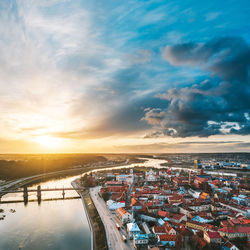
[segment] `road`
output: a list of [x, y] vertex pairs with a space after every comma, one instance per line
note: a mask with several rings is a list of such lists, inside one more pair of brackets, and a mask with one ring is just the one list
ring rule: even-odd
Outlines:
[[132, 243], [128, 240], [127, 239], [127, 243], [124, 243], [121, 237], [120, 231], [117, 230], [116, 226], [116, 222], [114, 217], [110, 211], [108, 209], [103, 199], [99, 197], [98, 192], [98, 187], [95, 187], [90, 189], [90, 194], [93, 201], [105, 227], [108, 245], [110, 250], [129, 250], [134, 249], [131, 244]]
[[35, 175], [22, 178], [13, 181], [9, 181], [1, 185], [0, 186], [0, 191], [8, 190], [9, 189], [14, 187], [17, 188], [35, 180], [38, 178], [43, 177], [51, 176], [59, 174], [63, 174], [69, 172], [75, 171], [78, 172], [82, 170], [82, 171], [79, 175], [83, 173], [85, 173], [89, 171], [94, 171], [103, 169], [107, 168], [114, 168], [122, 166], [127, 165], [129, 164], [129, 160], [125, 160], [127, 161], [124, 163], [115, 164], [111, 165], [107, 165], [107, 161], [106, 163], [101, 163], [102, 168], [101, 168], [97, 166], [96, 165], [94, 169], [92, 164], [90, 167], [90, 169], [86, 168], [86, 166], [74, 168], [67, 169], [51, 172], [40, 174]]
[[69, 169], [57, 171], [45, 173], [31, 176], [18, 179], [19, 180], [11, 181], [7, 182], [7, 183], [0, 186], [0, 191], [3, 191], [13, 187], [17, 185], [21, 185], [21, 186], [25, 183], [23, 182], [33, 181], [38, 178], [50, 176], [50, 175], [52, 176], [54, 175], [67, 173], [68, 172], [77, 171], [81, 168], [78, 169], [74, 168], [70, 168], [72, 169]]
[[126, 206], [130, 206], [131, 202], [131, 193], [133, 186], [133, 182], [129, 187], [127, 193], [126, 197], [127, 195], [126, 202]]

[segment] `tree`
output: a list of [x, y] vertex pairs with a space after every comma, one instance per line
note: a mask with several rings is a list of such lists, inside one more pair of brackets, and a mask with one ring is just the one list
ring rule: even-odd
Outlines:
[[108, 192], [104, 192], [102, 195], [102, 197], [106, 203], [107, 199], [108, 201], [110, 197], [110, 193]]

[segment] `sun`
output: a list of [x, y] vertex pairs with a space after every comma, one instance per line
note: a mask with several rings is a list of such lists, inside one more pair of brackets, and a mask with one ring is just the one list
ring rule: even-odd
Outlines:
[[37, 143], [45, 147], [54, 148], [59, 147], [60, 145], [60, 140], [57, 138], [44, 135], [45, 136], [37, 136], [35, 140], [36, 140]]

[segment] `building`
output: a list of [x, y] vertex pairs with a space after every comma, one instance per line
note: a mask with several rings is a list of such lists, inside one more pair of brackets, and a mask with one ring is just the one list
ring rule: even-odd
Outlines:
[[135, 223], [128, 223], [127, 225], [127, 229], [129, 236], [130, 239], [133, 239], [135, 235], [136, 235], [140, 234], [140, 230], [137, 224]]
[[162, 235], [158, 235], [158, 243], [161, 247], [161, 245], [167, 247], [175, 247], [176, 243], [177, 237], [176, 235], [172, 235], [164, 234]]
[[239, 250], [236, 246], [231, 243], [232, 242], [226, 241], [228, 242], [225, 242], [221, 248], [221, 250]]
[[165, 228], [163, 226], [159, 226], [155, 225], [157, 226], [153, 226], [152, 231], [153, 231], [155, 235], [162, 235], [166, 234]]
[[140, 203], [137, 199], [134, 198], [131, 198], [131, 204], [130, 204], [135, 210], [139, 210], [142, 209], [143, 205], [142, 207], [141, 201]]
[[133, 241], [133, 245], [136, 247], [134, 248], [139, 248], [144, 246], [144, 247], [148, 245], [148, 235], [146, 234], [136, 234], [135, 236], [134, 234]]
[[202, 165], [199, 159], [195, 159], [197, 160], [194, 160], [194, 166], [193, 167], [194, 169], [198, 169], [202, 168]]
[[119, 174], [121, 175], [117, 175], [116, 178], [117, 181], [120, 182], [133, 183], [133, 175], [129, 174], [130, 175], [124, 174]]
[[204, 240], [209, 243], [213, 243], [220, 244], [222, 239], [221, 238], [220, 234], [217, 232], [213, 232], [207, 231], [205, 232], [204, 233]]
[[128, 211], [121, 207], [121, 208], [116, 209], [117, 216], [118, 216], [122, 223], [123, 224], [130, 223], [128, 222], [133, 222], [133, 217]]
[[150, 235], [148, 236], [152, 235], [152, 234], [146, 222], [143, 222], [142, 225], [143, 229], [147, 235]]
[[156, 172], [154, 172], [151, 168], [149, 171], [145, 173], [145, 179], [148, 181], [156, 181]]
[[166, 233], [170, 235], [176, 235], [176, 232], [170, 224], [166, 221], [167, 222], [165, 222], [163, 227], [164, 227]]
[[239, 227], [235, 227], [237, 228], [229, 227], [224, 227], [219, 229], [219, 234], [224, 237], [225, 236], [229, 239], [238, 238], [249, 237], [250, 233], [250, 226], [243, 226]]
[[201, 223], [193, 221], [191, 222], [192, 221], [187, 221], [186, 223], [186, 227], [188, 227], [188, 228], [196, 230], [204, 231], [208, 230], [204, 227], [204, 223]]
[[210, 201], [210, 197], [208, 193], [204, 192], [201, 192], [199, 198], [205, 201]]
[[107, 207], [108, 205], [109, 210], [116, 210], [120, 208], [125, 207], [125, 202], [116, 202], [112, 200], [108, 200], [107, 203]]
[[178, 223], [178, 224], [182, 222], [183, 221], [187, 221], [187, 218], [185, 214], [180, 214], [168, 213], [167, 217], [166, 215], [167, 220], [172, 221], [170, 222]]

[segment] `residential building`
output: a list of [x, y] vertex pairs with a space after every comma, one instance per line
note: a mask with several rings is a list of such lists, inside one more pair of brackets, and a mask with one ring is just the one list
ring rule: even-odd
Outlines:
[[147, 246], [148, 244], [148, 235], [146, 234], [136, 234], [135, 236], [134, 234], [133, 241], [133, 245], [137, 248], [144, 247], [142, 246]]
[[136, 235], [140, 234], [140, 230], [137, 224], [135, 223], [128, 223], [127, 225], [127, 229], [129, 236], [130, 239], [133, 239], [135, 235]]
[[122, 207], [117, 209], [116, 208], [116, 212], [119, 219], [121, 220], [122, 224], [127, 224], [125, 223], [133, 222], [133, 216], [126, 210]]
[[204, 240], [205, 240], [209, 243], [213, 243], [220, 244], [222, 239], [221, 238], [220, 234], [217, 232], [213, 232], [208, 231], [204, 232]]

